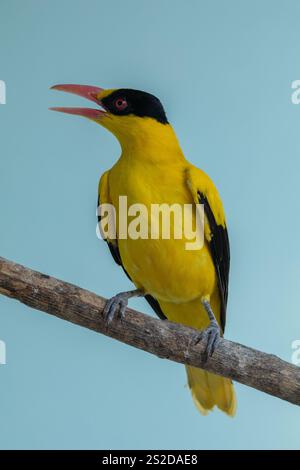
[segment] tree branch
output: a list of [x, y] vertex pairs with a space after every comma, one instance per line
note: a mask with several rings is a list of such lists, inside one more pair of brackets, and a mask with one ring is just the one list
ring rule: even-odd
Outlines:
[[105, 299], [91, 292], [12, 262], [0, 257], [0, 294], [16, 299], [29, 306], [56, 316], [60, 318], [103, 334], [150, 353], [177, 362], [205, 369], [295, 404], [300, 405], [300, 368], [286, 362], [275, 356], [252, 349], [237, 343], [222, 338], [218, 347], [211, 358], [205, 364], [204, 359], [204, 344], [195, 342], [196, 331], [192, 329], [176, 323], [156, 319], [128, 308], [123, 321], [115, 319], [108, 328], [102, 316]]

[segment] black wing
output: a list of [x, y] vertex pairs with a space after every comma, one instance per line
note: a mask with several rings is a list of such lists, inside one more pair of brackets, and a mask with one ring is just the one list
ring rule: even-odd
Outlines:
[[210, 250], [217, 274], [218, 284], [221, 300], [221, 326], [224, 333], [226, 319], [226, 311], [228, 295], [229, 272], [230, 264], [230, 249], [227, 228], [217, 224], [212, 210], [206, 197], [202, 192], [198, 192], [199, 203], [204, 205], [204, 211], [210, 227], [211, 233], [211, 239], [209, 243]]
[[[110, 251], [115, 262], [122, 267], [124, 271], [128, 278], [132, 281], [129, 275], [125, 269], [122, 262], [121, 256], [119, 250], [118, 245], [112, 243], [107, 240], [105, 240], [108, 245]], [[145, 297], [145, 298], [159, 318], [162, 320], [166, 320], [166, 317], [162, 311], [158, 302], [155, 298], [148, 294]], [[98, 224], [99, 222], [100, 224], [101, 218], [98, 214]], [[100, 203], [100, 198], [98, 198], [98, 207]]]

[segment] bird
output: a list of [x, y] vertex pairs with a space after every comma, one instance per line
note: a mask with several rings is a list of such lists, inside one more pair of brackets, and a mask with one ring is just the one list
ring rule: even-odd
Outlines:
[[[52, 89], [74, 94], [87, 99], [97, 104], [97, 108], [78, 108], [54, 107], [49, 109], [59, 112], [81, 116], [96, 122], [114, 135], [120, 143], [121, 154], [114, 165], [101, 176], [98, 189], [98, 204], [112, 204], [118, 215], [120, 196], [126, 196], [129, 206], [142, 203], [150, 212], [152, 203], [198, 207], [200, 204], [204, 211], [203, 243], [198, 250], [186, 250], [186, 239], [172, 236], [168, 239], [118, 236], [118, 221], [116, 237], [105, 238], [112, 256], [134, 285], [135, 289], [117, 294], [107, 301], [103, 313], [108, 325], [113, 321], [118, 321], [124, 316], [129, 299], [138, 296], [144, 297], [161, 320], [166, 319], [197, 329], [196, 341], [205, 341], [205, 359], [209, 360], [217, 347], [225, 329], [230, 263], [230, 251], [227, 225], [222, 200], [215, 185], [209, 176], [186, 159], [174, 130], [168, 119], [161, 101], [151, 93], [128, 88], [114, 88], [106, 89], [95, 86], [68, 84], [54, 85]], [[201, 414], [206, 415], [216, 407], [230, 416], [234, 416], [236, 411], [236, 397], [233, 384], [230, 379], [222, 377], [202, 369], [186, 365], [187, 379], [193, 400]]]

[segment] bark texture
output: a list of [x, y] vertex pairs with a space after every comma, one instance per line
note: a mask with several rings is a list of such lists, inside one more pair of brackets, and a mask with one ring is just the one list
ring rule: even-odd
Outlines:
[[79, 287], [38, 272], [0, 257], [0, 294], [17, 300], [28, 306], [113, 338], [132, 346], [143, 350], [162, 358], [189, 365], [202, 368], [300, 406], [300, 368], [284, 361], [274, 355], [269, 354], [223, 339], [211, 358], [205, 363], [204, 356], [204, 343], [194, 341], [197, 335], [195, 330], [172, 322], [159, 320], [128, 308], [124, 321], [114, 319], [108, 328], [102, 314], [106, 299]]

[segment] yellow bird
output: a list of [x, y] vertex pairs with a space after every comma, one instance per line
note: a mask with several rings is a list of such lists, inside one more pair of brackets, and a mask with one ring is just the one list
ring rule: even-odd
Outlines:
[[[105, 172], [100, 179], [98, 202], [113, 205], [117, 212], [116, 225], [117, 237], [106, 240], [114, 259], [124, 270], [135, 286], [135, 290], [118, 294], [107, 302], [104, 313], [109, 324], [114, 319], [116, 311], [123, 316], [129, 299], [135, 295], [144, 296], [160, 318], [178, 322], [205, 332], [201, 337], [206, 341], [207, 358], [212, 355], [225, 328], [230, 257], [228, 235], [222, 201], [212, 181], [205, 173], [188, 162], [181, 149], [174, 131], [168, 121], [162, 104], [156, 97], [146, 92], [129, 89], [105, 89], [82, 85], [55, 85], [53, 89], [73, 93], [97, 103], [103, 109], [71, 108], [50, 108], [57, 111], [83, 116], [95, 121], [113, 133], [119, 141], [122, 151], [120, 157], [111, 169]], [[119, 237], [118, 215], [120, 196], [126, 196], [128, 205], [142, 204], [151, 212], [151, 204], [170, 204], [191, 205], [202, 204], [204, 208], [204, 242], [200, 250], [186, 250], [186, 239], [172, 236], [168, 239], [157, 238]], [[186, 366], [189, 387], [195, 404], [203, 415], [216, 406], [230, 416], [234, 415], [236, 408], [235, 392], [230, 380], [196, 368]]]

